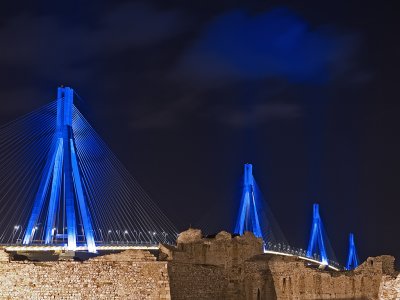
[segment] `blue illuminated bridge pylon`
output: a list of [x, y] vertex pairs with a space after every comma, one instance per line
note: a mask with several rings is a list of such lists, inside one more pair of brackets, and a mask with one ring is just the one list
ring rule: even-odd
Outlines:
[[57, 239], [55, 224], [56, 213], [60, 204], [60, 195], [63, 187], [64, 191], [66, 227], [66, 231], [68, 242], [68, 249], [75, 250], [77, 243], [77, 214], [80, 214], [83, 225], [83, 232], [89, 252], [96, 252], [93, 227], [82, 186], [81, 172], [80, 172], [76, 155], [76, 148], [72, 124], [73, 96], [73, 90], [68, 87], [58, 87], [57, 108], [57, 120], [56, 135], [50, 150], [47, 162], [44, 169], [40, 185], [35, 200], [31, 215], [28, 223], [23, 241], [23, 244], [27, 245], [31, 243], [34, 235], [40, 212], [42, 211], [46, 196], [46, 192], [50, 186], [50, 193], [45, 231], [45, 244], [52, 244], [54, 239]]
[[357, 268], [359, 264], [359, 262], [354, 239], [354, 235], [355, 234], [351, 233], [349, 235], [349, 249], [346, 267], [347, 270], [351, 270]]
[[245, 164], [244, 169], [244, 173], [243, 190], [241, 199], [240, 206], [235, 228], [235, 233], [241, 235], [246, 231], [250, 231], [257, 237], [262, 238], [263, 236], [261, 227], [260, 222], [259, 212], [257, 207], [255, 183], [252, 172], [252, 164]]
[[319, 212], [319, 205], [314, 203], [313, 208], [313, 218], [311, 230], [311, 234], [307, 250], [307, 256], [312, 257], [315, 251], [319, 250], [319, 253], [322, 263], [328, 265], [328, 259], [325, 245], [325, 241], [322, 221]]
[[130, 174], [80, 112], [74, 104], [74, 90], [69, 87], [59, 87], [56, 100], [39, 109], [5, 125], [0, 127], [0, 213], [4, 218], [0, 219], [0, 244], [21, 244], [25, 246], [60, 246], [69, 250], [84, 249], [90, 252], [96, 252], [98, 247], [113, 245], [144, 245], [153, 246], [159, 243], [174, 243], [178, 233], [175, 227]]
[[[264, 245], [264, 253], [272, 255], [280, 255], [296, 257], [309, 263], [316, 264], [322, 269], [327, 268], [337, 271], [344, 268], [335, 261], [334, 255], [324, 230], [323, 223], [320, 214], [318, 204], [313, 204], [313, 210], [311, 231], [309, 243], [306, 249], [294, 247], [288, 244], [267, 204], [263, 201], [252, 172], [252, 164], [244, 164], [244, 171], [243, 188], [234, 230], [235, 234], [242, 235], [246, 232], [251, 232], [257, 237], [263, 239]], [[351, 234], [350, 239], [349, 261], [347, 269], [354, 268], [358, 265], [358, 261], [354, 244], [354, 238]], [[328, 259], [328, 255], [327, 248], [329, 252], [330, 259]]]

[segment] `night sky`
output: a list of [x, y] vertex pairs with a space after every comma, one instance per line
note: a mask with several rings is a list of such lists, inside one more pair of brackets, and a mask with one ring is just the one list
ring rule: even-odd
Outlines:
[[400, 225], [400, 187], [399, 94], [400, 46], [397, 11], [390, 1], [369, 6], [363, 1], [215, 1], [205, 0], [177, 1], [101, 1], [33, 2], [19, 7], [3, 4], [0, 13], [0, 121], [6, 123], [55, 99], [57, 86], [61, 84], [73, 87], [80, 97], [75, 103], [127, 168], [176, 226], [179, 230], [200, 226], [212, 233], [223, 229], [231, 231], [240, 197], [241, 179], [244, 163], [252, 163], [257, 183], [288, 241], [293, 246], [306, 248], [311, 224], [312, 203], [318, 201], [327, 234], [340, 262], [346, 257], [348, 233], [354, 232], [360, 258], [384, 254], [400, 255], [398, 232]]

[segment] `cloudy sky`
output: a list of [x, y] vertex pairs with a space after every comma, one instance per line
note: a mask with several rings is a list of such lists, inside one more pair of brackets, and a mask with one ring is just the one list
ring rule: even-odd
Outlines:
[[87, 1], [72, 1], [58, 5], [51, 1], [32, 2], [23, 6], [4, 5], [0, 13], [0, 119], [5, 123], [55, 99], [57, 86], [61, 84], [72, 86], [79, 95], [77, 105], [125, 165], [180, 230], [193, 226], [201, 226], [211, 232], [222, 229], [231, 230], [240, 196], [240, 182], [244, 163], [253, 163], [255, 179], [289, 243], [298, 247], [306, 247], [309, 232], [312, 203], [319, 202], [327, 233], [338, 258], [343, 259], [346, 253], [348, 232], [354, 232], [361, 257], [390, 253], [400, 255], [399, 229], [400, 165], [398, 78], [400, 45], [397, 32], [398, 24], [394, 8], [390, 4], [370, 5], [356, 1], [235, 1], [181, 0], [153, 1]]

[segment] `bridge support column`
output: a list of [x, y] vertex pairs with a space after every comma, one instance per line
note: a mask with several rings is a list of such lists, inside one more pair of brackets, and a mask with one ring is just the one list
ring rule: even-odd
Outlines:
[[37, 225], [40, 213], [43, 207], [52, 172], [51, 171], [53, 168], [56, 154], [57, 144], [54, 140], [50, 150], [48, 157], [40, 183], [39, 188], [34, 201], [33, 207], [27, 226], [23, 240], [23, 244], [26, 245], [31, 244], [37, 231]]
[[52, 186], [47, 218], [46, 227], [45, 244], [49, 244], [52, 243], [53, 236], [55, 231], [53, 229], [55, 225], [57, 208], [59, 203], [58, 202], [59, 197], [61, 189], [63, 162], [63, 139], [58, 137], [57, 142], [57, 150], [55, 158], [54, 168], [53, 173]]
[[351, 233], [349, 235], [349, 250], [347, 262], [346, 267], [347, 270], [356, 269], [354, 268], [358, 267], [359, 263], [357, 254], [354, 239], [354, 235], [355, 234]]
[[307, 251], [307, 256], [311, 258], [313, 255], [314, 251], [318, 248], [320, 253], [321, 258], [321, 262], [326, 265], [328, 264], [328, 260], [326, 251], [325, 246], [323, 232], [322, 227], [322, 223], [319, 212], [319, 205], [314, 203], [313, 208], [313, 220], [312, 224], [311, 235]]
[[[46, 244], [53, 244], [58, 230], [64, 231], [66, 225], [67, 232], [68, 250], [75, 250], [77, 245], [77, 220], [76, 216], [79, 212], [83, 225], [84, 235], [89, 252], [96, 252], [93, 228], [91, 222], [90, 214], [87, 206], [80, 173], [78, 159], [76, 155], [74, 136], [72, 125], [73, 105], [73, 89], [66, 87], [58, 87], [57, 120], [57, 127], [52, 148], [51, 148], [39, 189], [36, 196], [32, 212], [24, 238], [23, 244], [28, 244], [32, 243], [33, 238], [40, 214], [43, 209], [51, 177], [52, 181], [48, 210], [44, 232]], [[64, 222], [56, 222], [57, 218], [60, 218], [60, 214], [57, 214], [57, 209], [64, 203], [63, 211], [65, 211], [66, 224]], [[64, 233], [62, 237], [64, 240]]]
[[235, 228], [235, 233], [242, 235], [245, 231], [249, 231], [253, 232], [256, 237], [262, 238], [262, 232], [260, 224], [255, 196], [255, 186], [254, 179], [252, 173], [252, 164], [245, 164], [244, 169], [244, 180], [243, 191], [240, 206], [239, 212]]

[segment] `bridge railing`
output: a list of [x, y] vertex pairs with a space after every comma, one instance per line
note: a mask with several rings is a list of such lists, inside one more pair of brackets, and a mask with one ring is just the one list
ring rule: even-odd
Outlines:
[[[284, 243], [277, 243], [267, 242], [269, 243], [265, 243], [265, 250], [291, 255], [310, 259], [320, 262], [322, 262], [322, 258], [318, 254], [314, 253], [311, 257], [307, 256], [306, 250], [305, 249], [293, 247]], [[337, 262], [333, 260], [328, 260], [328, 265], [329, 265], [341, 270], [345, 268]]]
[[[160, 242], [156, 241], [148, 242], [150, 241], [110, 241], [106, 242], [102, 241], [96, 241], [96, 246], [115, 246], [122, 247], [126, 246], [127, 247], [131, 246], [144, 247], [158, 247], [160, 243], [170, 245], [176, 245], [169, 240]], [[32, 243], [29, 245], [24, 245], [21, 243], [0, 243], [0, 247], [6, 248], [7, 247], [27, 247], [25, 248], [33, 247], [31, 248], [40, 247], [67, 247], [67, 244], [65, 242], [46, 244], [42, 241], [34, 243]], [[77, 243], [77, 247], [81, 247], [85, 245], [84, 243]]]

